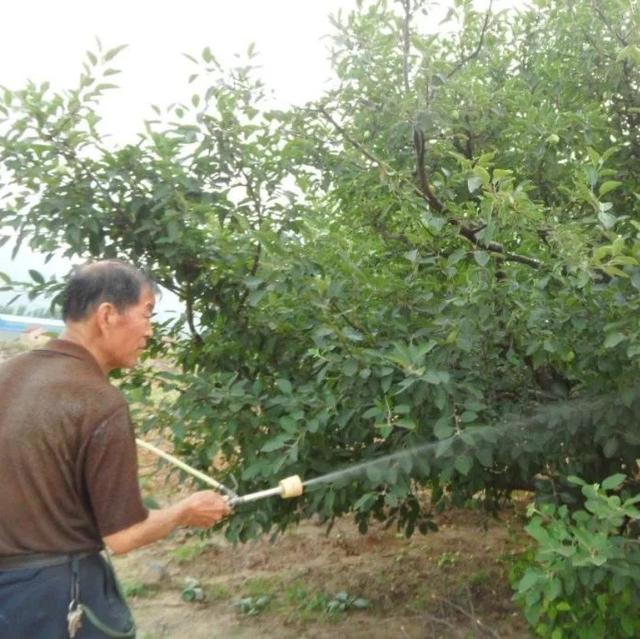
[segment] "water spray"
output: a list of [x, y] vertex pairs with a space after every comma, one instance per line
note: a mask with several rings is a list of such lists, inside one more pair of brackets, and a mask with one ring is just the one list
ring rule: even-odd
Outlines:
[[[442, 439], [421, 444], [374, 459], [369, 460], [304, 481], [296, 474], [280, 480], [277, 486], [241, 496], [237, 495], [233, 490], [158, 448], [140, 439], [136, 439], [137, 445], [150, 451], [226, 495], [231, 506], [252, 502], [275, 496], [285, 499], [301, 496], [305, 487], [319, 484], [332, 483], [347, 479], [354, 479], [373, 467], [387, 465], [398, 464], [403, 460], [423, 460], [426, 455], [438, 456], [437, 448], [448, 440], [452, 443], [470, 431], [456, 430], [452, 435]], [[494, 426], [474, 427], [474, 431], [481, 440], [484, 432], [493, 439], [499, 437], [515, 446], [527, 445], [532, 431], [538, 428], [550, 429], [556, 419], [580, 419], [593, 413], [607, 405], [611, 398], [603, 396], [587, 400], [567, 400], [548, 407], [543, 406], [534, 414], [526, 417], [516, 416], [507, 417], [506, 421]], [[508, 441], [504, 439], [507, 434], [511, 436]], [[465, 443], [467, 450], [469, 445]]]

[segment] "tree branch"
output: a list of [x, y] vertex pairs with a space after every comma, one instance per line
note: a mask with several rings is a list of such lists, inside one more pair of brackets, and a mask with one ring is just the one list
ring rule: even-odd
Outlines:
[[346, 140], [357, 149], [368, 159], [374, 163], [388, 174], [394, 174], [395, 172], [381, 160], [375, 156], [359, 142], [350, 136], [343, 127], [341, 127], [324, 107], [320, 107], [318, 110], [332, 125], [342, 136]]
[[[430, 187], [426, 170], [424, 134], [419, 128], [414, 127], [414, 142], [417, 160], [417, 171], [419, 182], [418, 188], [407, 179], [397, 174], [394, 170], [364, 147], [361, 143], [351, 137], [335, 120], [324, 107], [320, 107], [319, 111], [347, 141], [387, 174], [396, 176], [402, 182], [411, 186], [415, 193], [424, 199], [431, 208], [440, 213], [444, 213], [446, 209], [445, 205], [440, 201]], [[461, 222], [454, 218], [449, 218], [447, 223], [459, 227], [459, 233], [477, 247], [490, 252], [498, 254], [502, 260], [524, 264], [532, 268], [540, 268], [543, 264], [538, 260], [506, 251], [502, 244], [495, 242], [485, 242], [476, 236], [482, 228], [474, 229], [467, 227]]]
[[[508, 252], [503, 245], [497, 242], [486, 242], [480, 239], [477, 235], [484, 227], [474, 229], [466, 226], [460, 221], [454, 218], [448, 218], [447, 222], [452, 225], [457, 226], [460, 234], [477, 247], [500, 255], [503, 260], [520, 263], [533, 268], [540, 268], [543, 264], [536, 259]], [[421, 197], [426, 201], [431, 208], [440, 213], [444, 213], [446, 209], [445, 205], [439, 200], [430, 187], [426, 170], [424, 133], [416, 127], [414, 131], [414, 144], [416, 153], [417, 171], [419, 186], [416, 190]]]
[[409, 64], [410, 42], [410, 25], [412, 17], [411, 0], [400, 0], [404, 11], [403, 28], [403, 76], [405, 93], [409, 93], [410, 88], [409, 81]]
[[459, 61], [457, 65], [446, 75], [446, 79], [450, 78], [467, 64], [468, 62], [477, 57], [480, 52], [483, 45], [491, 14], [493, 0], [490, 0], [489, 6], [486, 13], [478, 43], [473, 52]]
[[629, 41], [622, 36], [613, 26], [607, 19], [600, 5], [599, 1], [592, 1], [591, 5], [600, 20], [605, 26], [611, 35], [624, 47], [629, 46]]
[[195, 327], [193, 309], [193, 301], [191, 287], [190, 283], [187, 283], [186, 287], [185, 302], [186, 315], [187, 323], [194, 339], [194, 340], [198, 345], [202, 345], [203, 341], [202, 337], [197, 331]]

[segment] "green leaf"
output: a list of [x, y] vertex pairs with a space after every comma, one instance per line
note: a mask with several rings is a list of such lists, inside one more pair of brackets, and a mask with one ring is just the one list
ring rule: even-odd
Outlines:
[[546, 586], [545, 591], [545, 595], [548, 600], [552, 601], [558, 598], [562, 592], [562, 581], [558, 578], [554, 578], [549, 581]]
[[615, 332], [607, 335], [604, 342], [604, 347], [608, 349], [613, 348], [623, 341], [627, 339], [627, 336], [619, 332]]
[[604, 490], [609, 491], [618, 489], [626, 479], [626, 475], [621, 473], [617, 473], [608, 477], [603, 481], [601, 485]]
[[407, 430], [415, 430], [417, 425], [414, 420], [408, 417], [403, 417], [394, 422], [397, 426]]
[[105, 54], [103, 58], [104, 62], [108, 62], [129, 46], [126, 44], [120, 45], [109, 50]]
[[477, 166], [472, 170], [476, 176], [480, 178], [481, 182], [484, 186], [488, 186], [491, 180], [489, 172], [482, 166]]
[[620, 623], [623, 631], [625, 632], [626, 637], [631, 638], [635, 636], [635, 631], [636, 625], [634, 617], [623, 614], [620, 619]]
[[252, 275], [248, 275], [244, 280], [245, 285], [251, 290], [255, 290], [265, 283], [263, 279]]
[[447, 221], [445, 217], [439, 216], [433, 214], [429, 211], [425, 211], [423, 215], [423, 224], [428, 228], [435, 234], [439, 234], [444, 226], [446, 225]]
[[344, 374], [348, 377], [352, 377], [357, 373], [358, 369], [358, 361], [354, 359], [348, 359], [343, 365], [342, 370]]
[[248, 304], [253, 307], [257, 306], [263, 298], [268, 292], [266, 289], [257, 289], [255, 290], [251, 290], [247, 298]]
[[471, 456], [467, 455], [460, 455], [455, 458], [454, 462], [454, 466], [458, 472], [465, 476], [467, 476], [473, 465], [473, 460]]
[[362, 334], [358, 331], [347, 325], [342, 331], [345, 336], [351, 341], [355, 342], [359, 342], [363, 340]]
[[609, 230], [615, 226], [617, 219], [615, 216], [608, 213], [601, 209], [598, 214], [598, 219], [605, 229]]
[[476, 457], [482, 466], [486, 468], [490, 467], [493, 463], [493, 454], [491, 450], [483, 448], [476, 448], [474, 452]]
[[292, 393], [292, 385], [290, 381], [286, 379], [282, 378], [276, 381], [276, 383], [278, 387], [284, 394], [289, 395]]
[[613, 180], [609, 180], [611, 181], [606, 181], [602, 183], [599, 189], [599, 193], [600, 197], [604, 196], [606, 194], [622, 185], [622, 182]]
[[119, 86], [115, 84], [111, 83], [101, 83], [97, 85], [96, 86], [94, 90], [97, 92], [119, 88]]
[[517, 589], [519, 593], [523, 593], [532, 588], [540, 583], [545, 581], [544, 575], [537, 571], [532, 569], [528, 569], [520, 580], [517, 584]]
[[450, 376], [448, 372], [444, 371], [431, 370], [427, 370], [423, 376], [425, 380], [430, 384], [439, 385], [437, 384], [448, 383], [450, 380]]
[[474, 252], [474, 258], [477, 263], [482, 267], [486, 266], [489, 261], [490, 257], [489, 253], [486, 251], [479, 250]]
[[266, 452], [271, 452], [282, 449], [284, 447], [291, 441], [291, 435], [287, 434], [281, 434], [270, 440], [261, 447], [261, 451]]
[[434, 435], [439, 439], [445, 439], [452, 436], [455, 431], [451, 423], [451, 418], [444, 416], [437, 420], [434, 426]]
[[468, 189], [470, 193], [473, 193], [479, 189], [483, 184], [483, 179], [475, 175], [468, 178], [467, 183]]
[[610, 458], [614, 456], [618, 449], [618, 440], [614, 437], [608, 439], [603, 448], [603, 452], [606, 458]]
[[39, 284], [44, 284], [45, 280], [42, 274], [39, 272], [33, 269], [29, 269], [28, 272], [32, 280]]
[[202, 56], [203, 60], [207, 63], [213, 63], [215, 59], [209, 47], [205, 47], [202, 52]]

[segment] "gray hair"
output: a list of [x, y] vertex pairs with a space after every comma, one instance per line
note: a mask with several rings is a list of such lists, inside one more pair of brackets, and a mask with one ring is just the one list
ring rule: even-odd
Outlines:
[[63, 321], [80, 321], [85, 320], [100, 303], [107, 302], [113, 304], [120, 313], [139, 301], [144, 289], [149, 288], [156, 293], [158, 289], [157, 284], [144, 272], [123, 261], [117, 260], [104, 260], [83, 265], [75, 269], [62, 292], [60, 297]]

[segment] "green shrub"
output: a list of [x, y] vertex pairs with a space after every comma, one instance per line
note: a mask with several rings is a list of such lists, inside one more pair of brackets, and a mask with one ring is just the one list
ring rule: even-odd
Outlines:
[[600, 484], [590, 485], [576, 477], [569, 477], [572, 483], [580, 485], [585, 498], [584, 509], [571, 512], [567, 506], [546, 505], [539, 508], [531, 506], [529, 512], [531, 520], [525, 530], [538, 542], [538, 549], [526, 570], [514, 580], [515, 600], [523, 607], [526, 618], [539, 636], [552, 639], [612, 639], [640, 637], [640, 543], [630, 535], [635, 522], [640, 519], [640, 512], [635, 505], [640, 499], [640, 495], [628, 496], [623, 488], [625, 475], [617, 474], [609, 477]]

